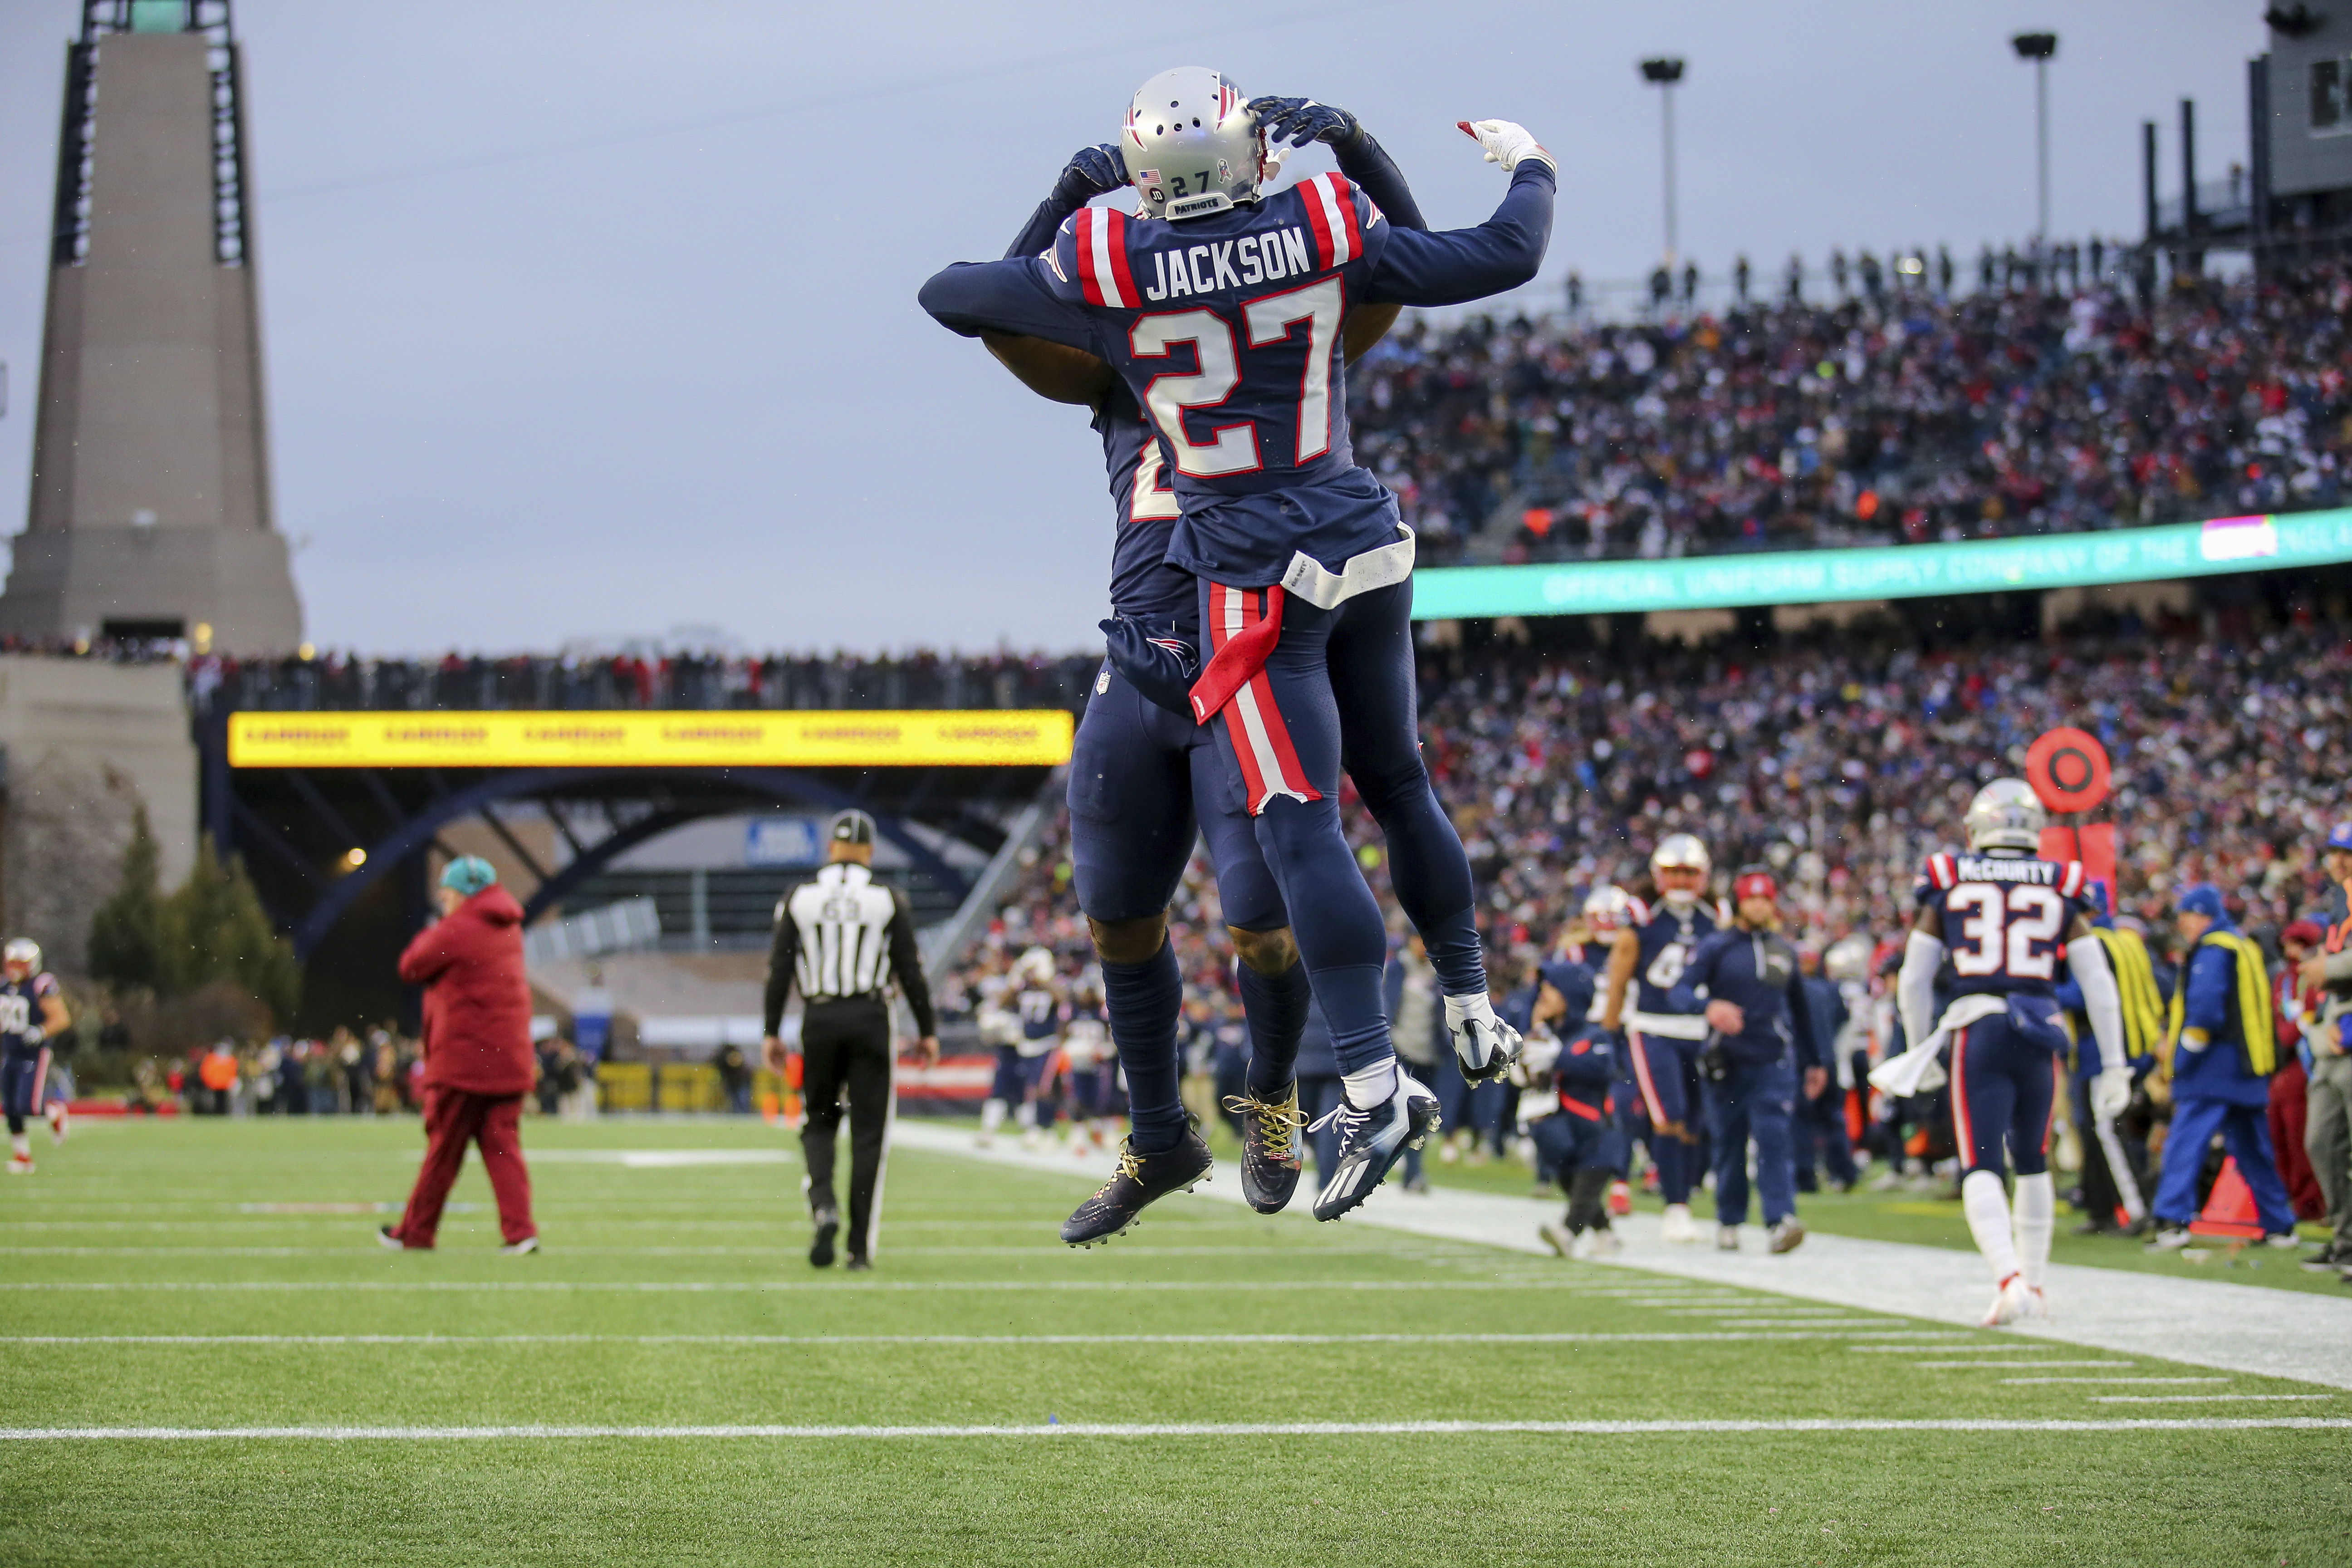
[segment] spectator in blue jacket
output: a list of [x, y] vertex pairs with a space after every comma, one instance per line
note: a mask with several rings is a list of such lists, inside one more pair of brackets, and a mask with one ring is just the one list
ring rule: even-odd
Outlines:
[[2173, 1115], [2153, 1210], [2160, 1227], [2148, 1250], [2172, 1250], [2189, 1245], [2189, 1225], [2198, 1215], [2200, 1178], [2212, 1139], [2221, 1137], [2253, 1197], [2267, 1242], [2276, 1247], [2297, 1246], [2291, 1205], [2276, 1167], [2267, 1123], [2268, 1078], [2277, 1066], [2269, 979], [2263, 953], [2231, 921], [2218, 889], [2200, 882], [2181, 891], [2175, 910], [2187, 950], [2171, 1008]]

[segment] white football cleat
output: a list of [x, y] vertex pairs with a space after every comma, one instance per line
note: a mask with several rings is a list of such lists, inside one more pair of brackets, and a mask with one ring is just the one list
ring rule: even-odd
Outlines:
[[1612, 1228], [1600, 1228], [1588, 1232], [1586, 1257], [1595, 1259], [1614, 1257], [1622, 1250], [1622, 1240]]
[[68, 1133], [68, 1111], [66, 1103], [61, 1100], [51, 1100], [47, 1104], [46, 1110], [51, 1131], [54, 1145], [62, 1145], [67, 1140]]
[[1982, 1322], [1985, 1327], [2000, 1326], [2046, 1317], [2048, 1313], [2046, 1296], [2042, 1290], [2026, 1283], [2021, 1275], [2014, 1275], [2001, 1284]]
[[1698, 1230], [1687, 1204], [1666, 1205], [1660, 1229], [1660, 1239], [1668, 1243], [1691, 1244], [1700, 1239]]
[[1570, 1259], [1575, 1256], [1577, 1238], [1563, 1224], [1553, 1222], [1538, 1226], [1538, 1237], [1558, 1257]]
[[1518, 1031], [1495, 1015], [1489, 996], [1483, 993], [1469, 996], [1444, 996], [1444, 1001], [1448, 1030], [1463, 1077], [1473, 1084], [1502, 1077], [1519, 1058], [1523, 1043]]
[[25, 1175], [33, 1173], [36, 1165], [30, 1158], [23, 1156], [12, 1156], [6, 1166], [6, 1173], [13, 1175]]

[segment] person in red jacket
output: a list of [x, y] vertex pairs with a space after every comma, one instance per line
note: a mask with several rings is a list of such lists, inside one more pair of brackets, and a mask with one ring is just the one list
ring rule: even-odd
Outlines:
[[425, 986], [423, 1009], [424, 1115], [428, 1147], [415, 1184], [399, 1225], [380, 1227], [379, 1237], [390, 1248], [431, 1249], [446, 1194], [460, 1171], [468, 1142], [477, 1143], [497, 1201], [505, 1255], [531, 1254], [539, 1245], [530, 1206], [530, 1183], [519, 1140], [522, 1098], [533, 1088], [536, 1068], [521, 931], [523, 911], [485, 859], [467, 855], [449, 863], [436, 894], [444, 918], [422, 931], [402, 954], [398, 971], [403, 983]]

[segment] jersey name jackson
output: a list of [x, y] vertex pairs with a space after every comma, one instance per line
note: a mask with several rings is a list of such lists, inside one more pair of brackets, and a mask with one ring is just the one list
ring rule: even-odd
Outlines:
[[1244, 288], [1316, 271], [1315, 250], [1305, 229], [1295, 226], [1266, 234], [1244, 236], [1236, 239], [1150, 252], [1150, 278], [1139, 289], [1143, 300], [1156, 303], [1171, 299]]

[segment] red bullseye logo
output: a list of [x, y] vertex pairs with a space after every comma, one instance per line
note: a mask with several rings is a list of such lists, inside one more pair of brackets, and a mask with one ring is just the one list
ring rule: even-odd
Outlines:
[[2110, 762], [2098, 739], [2077, 728], [2060, 728], [2042, 734], [2030, 747], [2026, 761], [2026, 778], [2045, 807], [2054, 812], [2073, 813], [2092, 810], [2107, 796], [2110, 787]]

